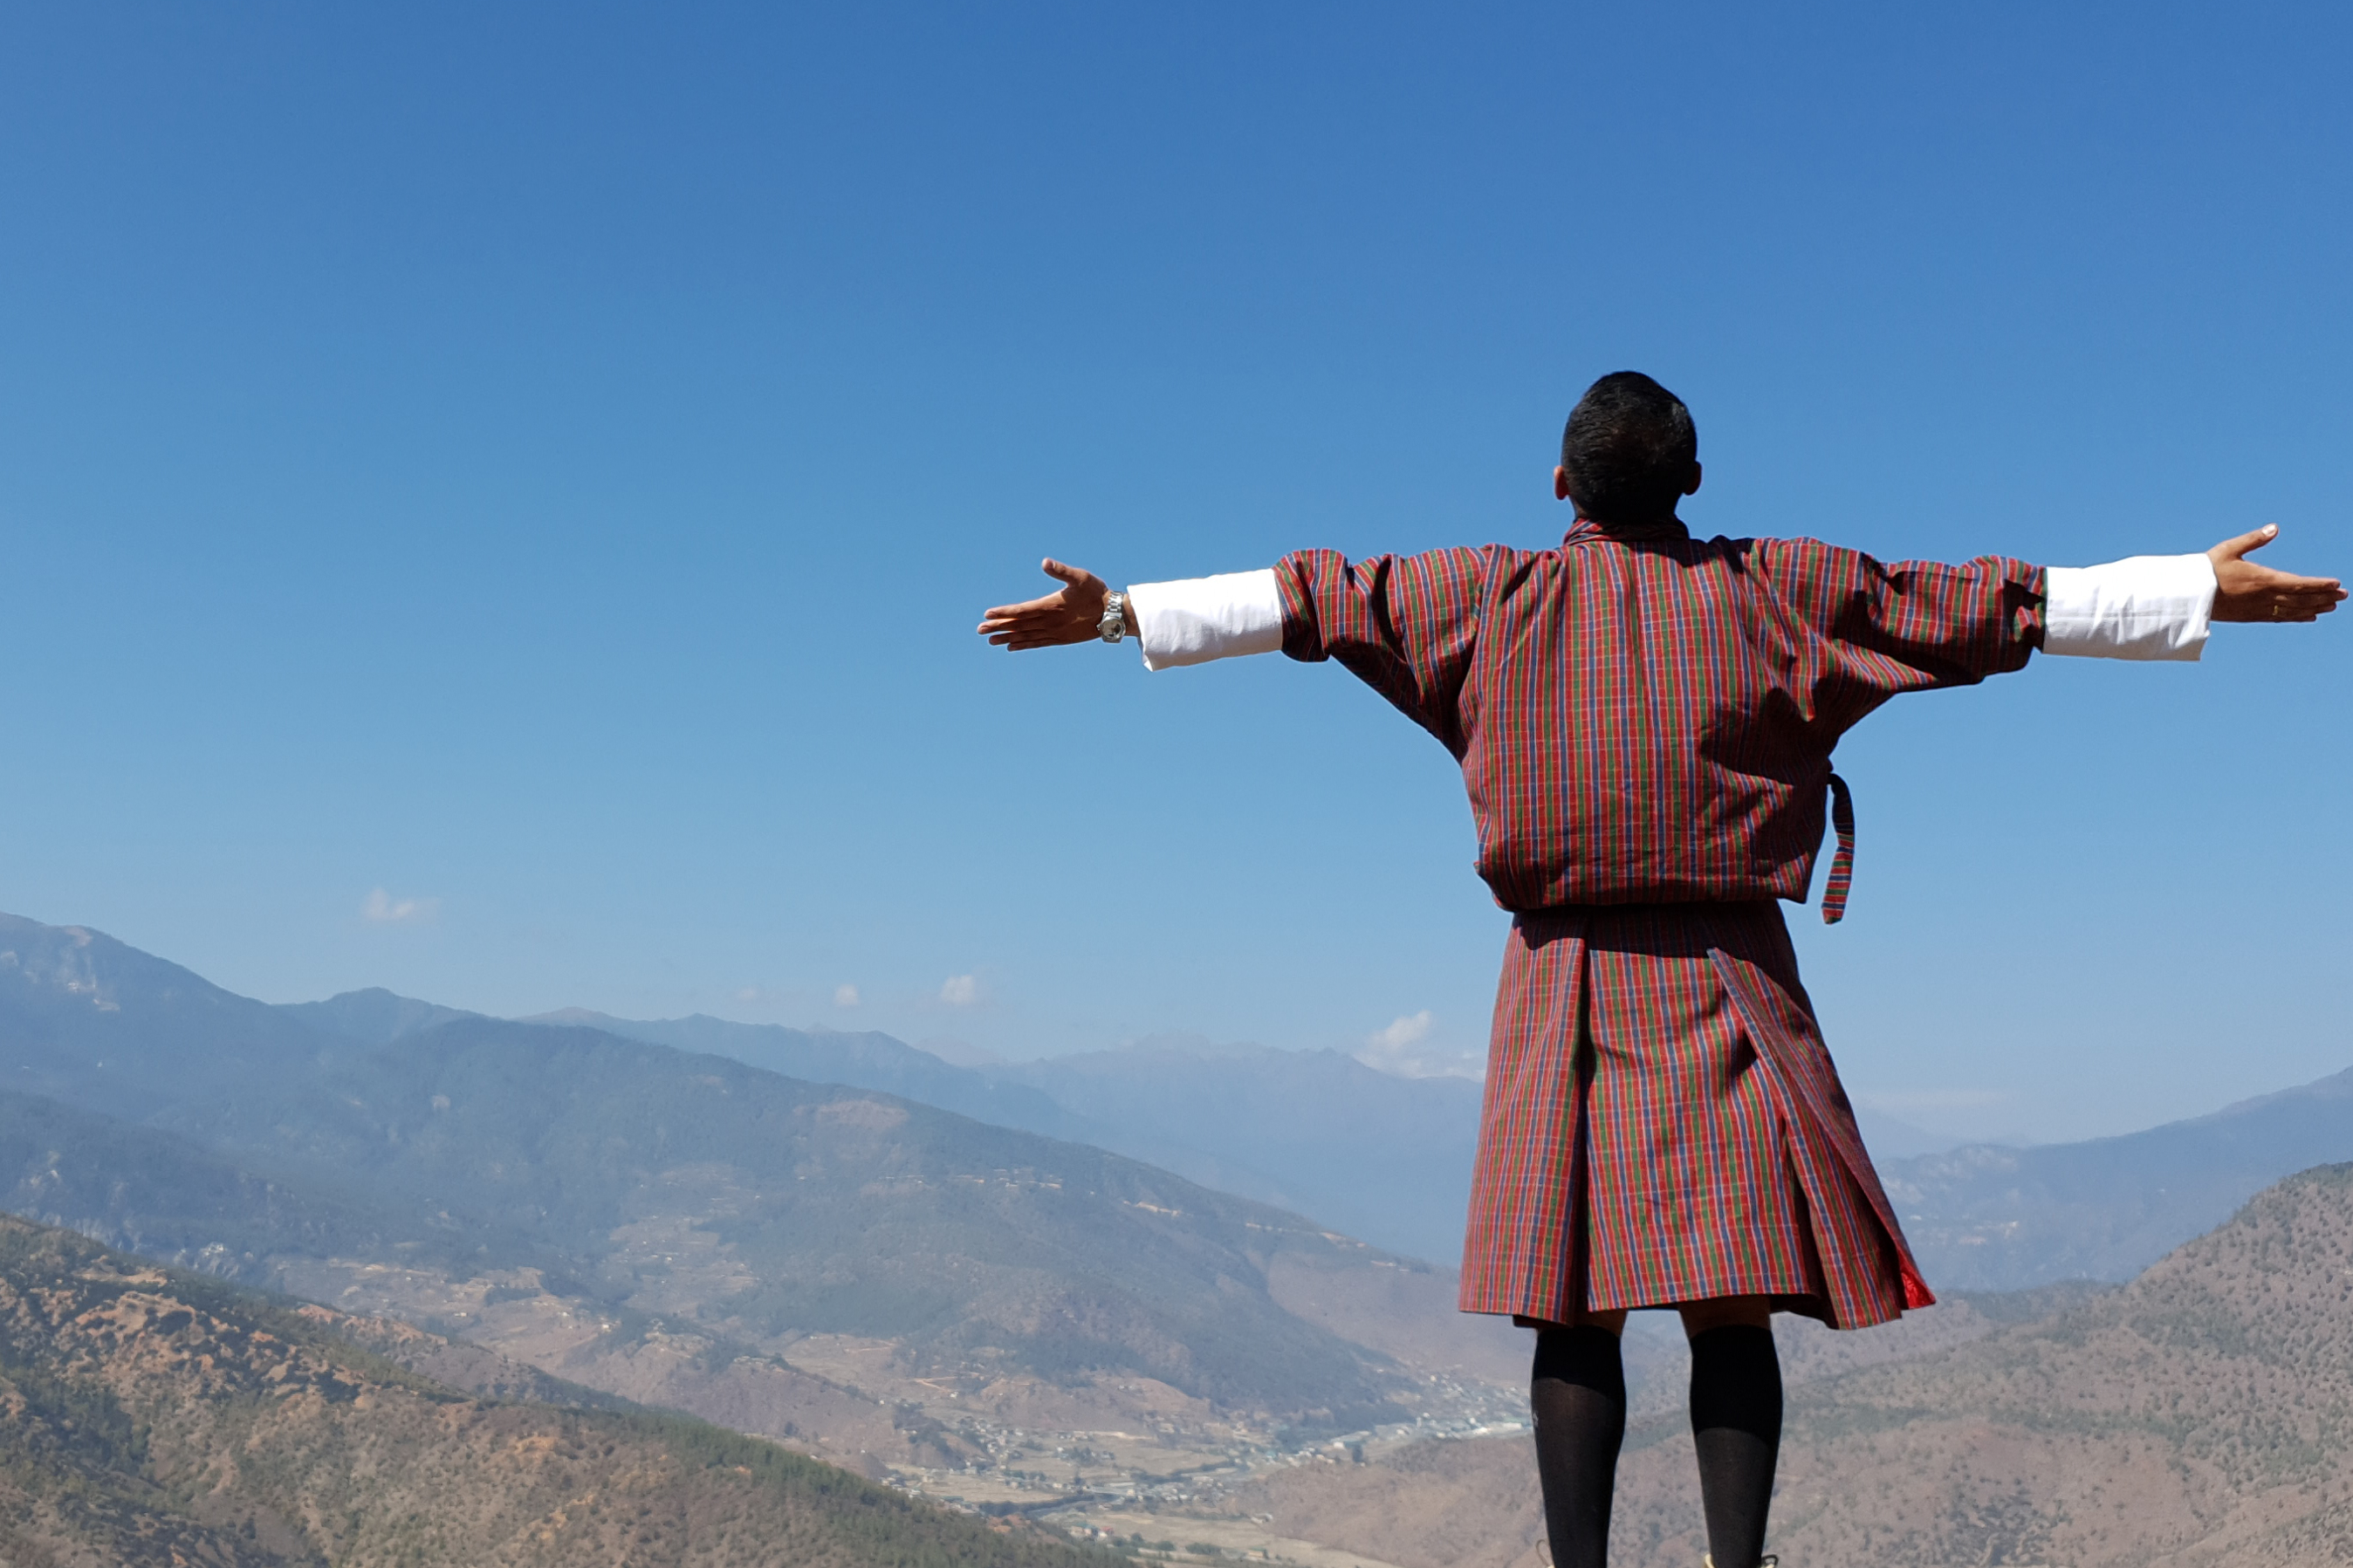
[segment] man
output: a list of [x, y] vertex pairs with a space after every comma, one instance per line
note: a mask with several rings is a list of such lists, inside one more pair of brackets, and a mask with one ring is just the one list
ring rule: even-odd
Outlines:
[[2193, 554], [2068, 571], [1989, 556], [1960, 565], [1879, 562], [1811, 540], [1693, 540], [1675, 510], [1703, 479], [1689, 410], [1649, 376], [1621, 372], [1597, 381], [1568, 418], [1554, 488], [1577, 516], [1557, 549], [1463, 548], [1350, 562], [1331, 552], [1298, 552], [1269, 570], [1109, 592], [1093, 574], [1048, 560], [1059, 593], [987, 612], [979, 631], [1013, 650], [1135, 636], [1151, 669], [1262, 651], [1340, 661], [1435, 735], [1461, 763], [1480, 836], [1479, 872], [1514, 920], [1499, 990], [1459, 1305], [1538, 1328], [1532, 1394], [1546, 1526], [1557, 1568], [1601, 1568], [1626, 1405], [1618, 1336], [1629, 1309], [1677, 1307], [1692, 1343], [1691, 1408], [1712, 1564], [1760, 1564], [1781, 1422], [1781, 1386], [1768, 1314], [1803, 1311], [1837, 1328], [1865, 1327], [1932, 1302], [1872, 1167], [1799, 976], [1777, 900], [1806, 899], [1829, 798], [1840, 845], [1824, 890], [1824, 919], [1840, 918], [1852, 861], [1852, 816], [1830, 755], [1841, 733], [1890, 697], [2021, 668], [2033, 653], [2194, 660], [2213, 621], [2312, 621], [2345, 598], [2337, 580], [2292, 576], [2245, 559], [2277, 532], [2269, 526]]

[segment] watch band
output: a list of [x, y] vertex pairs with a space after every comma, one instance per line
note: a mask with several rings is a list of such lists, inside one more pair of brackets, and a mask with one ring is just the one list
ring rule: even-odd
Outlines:
[[1101, 640], [1107, 643], [1122, 642], [1127, 632], [1126, 609], [1129, 596], [1122, 592], [1113, 592], [1107, 595], [1098, 628]]

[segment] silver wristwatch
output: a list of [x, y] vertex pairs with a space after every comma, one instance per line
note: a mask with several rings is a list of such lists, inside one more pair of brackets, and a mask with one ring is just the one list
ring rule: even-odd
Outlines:
[[1099, 636], [1105, 643], [1117, 643], [1124, 639], [1127, 632], [1127, 595], [1120, 591], [1108, 594], [1099, 625]]

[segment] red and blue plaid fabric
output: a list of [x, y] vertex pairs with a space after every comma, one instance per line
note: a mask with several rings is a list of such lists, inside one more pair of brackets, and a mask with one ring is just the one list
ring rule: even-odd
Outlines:
[[1837, 845], [1831, 869], [1826, 878], [1820, 908], [1823, 922], [1834, 924], [1842, 920], [1852, 883], [1855, 829], [1851, 794], [1846, 783], [1834, 772], [1828, 778], [1831, 797], [1831, 823]]
[[2010, 559], [1882, 564], [1862, 554], [1809, 540], [1691, 540], [1679, 524], [1626, 539], [1581, 521], [1558, 549], [1533, 552], [1499, 545], [1348, 561], [1333, 552], [1297, 552], [1276, 567], [1285, 607], [1284, 652], [1298, 659], [1336, 658], [1439, 739], [1461, 762], [1480, 835], [1479, 871], [1503, 907], [1518, 911], [1568, 904], [1805, 898], [1822, 824], [1831, 752], [1842, 732], [1896, 693], [1965, 684], [2022, 667], [2041, 636], [2042, 570]]
[[1931, 1302], [1869, 1160], [1800, 984], [1777, 903], [1756, 902], [1595, 906], [1515, 920], [1499, 989], [1460, 1298], [1463, 1310], [1563, 1322], [1577, 1312], [1759, 1294], [1841, 1327], [1867, 1326]]
[[1803, 900], [1821, 836], [1831, 749], [1844, 731], [1895, 693], [1964, 684], [2023, 666], [2041, 637], [2042, 569], [2008, 559], [1887, 564], [1811, 540], [1693, 541], [1679, 524], [1620, 534], [1580, 521], [1557, 550], [1528, 552], [1498, 545], [1351, 562], [1329, 551], [1295, 552], [1278, 566], [1290, 656], [1339, 660], [1436, 736], [1461, 761], [1479, 833], [1479, 872], [1516, 921], [1500, 987], [1461, 1291], [1464, 1310], [1542, 1319], [1731, 1294], [1767, 1294], [1840, 1326], [1867, 1325], [1933, 1300], [1912, 1265], [1805, 997], [1774, 899]]

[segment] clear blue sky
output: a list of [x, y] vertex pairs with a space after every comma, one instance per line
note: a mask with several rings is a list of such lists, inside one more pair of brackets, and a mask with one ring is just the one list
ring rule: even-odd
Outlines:
[[[980, 607], [1035, 591], [1049, 551], [1129, 581], [1252, 567], [1308, 543], [1360, 552], [1558, 537], [1547, 479], [1561, 417], [1592, 375], [1646, 368], [1695, 407], [1709, 483], [1685, 514], [1703, 531], [1820, 534], [1893, 557], [2005, 552], [2060, 564], [2176, 550], [2277, 520], [2280, 565], [2353, 570], [2349, 13], [2318, 6], [1400, 5], [12, 5], [0, 18], [1, 909], [106, 931], [273, 1001], [372, 984], [505, 1014], [567, 1005], [864, 1026], [1030, 1056], [1172, 1032], [1345, 1048], [1426, 1010], [1433, 1060], [1479, 1046], [1504, 927], [1472, 873], [1468, 815], [1446, 754], [1339, 670], [1271, 658], [1146, 678], [1125, 649], [1008, 658], [970, 636]], [[1841, 928], [1789, 911], [1831, 1037], [1860, 1100], [1930, 1125], [2052, 1138], [2126, 1129], [2353, 1065], [2345, 1012], [2348, 625], [2220, 634], [2198, 668], [2051, 662], [1975, 690], [1904, 700], [1841, 748], [1862, 819], [1856, 896]]]

